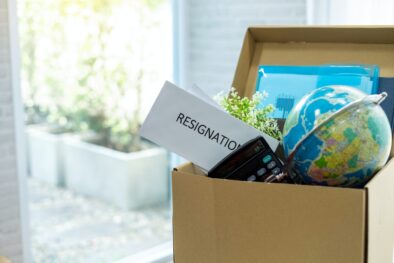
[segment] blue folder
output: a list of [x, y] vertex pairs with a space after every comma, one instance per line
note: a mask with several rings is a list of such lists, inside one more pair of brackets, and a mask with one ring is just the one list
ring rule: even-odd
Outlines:
[[379, 68], [374, 65], [332, 65], [310, 66], [281, 66], [264, 65], [259, 66], [256, 90], [261, 92], [266, 91], [269, 97], [263, 101], [261, 106], [269, 104], [274, 105], [276, 109], [271, 117], [278, 118], [286, 118], [291, 109], [302, 97], [316, 88], [331, 85], [345, 85], [358, 88], [368, 94], [376, 94], [378, 90], [378, 86]]

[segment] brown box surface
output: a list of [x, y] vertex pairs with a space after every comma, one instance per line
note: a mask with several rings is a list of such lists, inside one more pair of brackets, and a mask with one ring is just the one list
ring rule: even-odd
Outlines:
[[[190, 163], [173, 170], [173, 195], [174, 257], [176, 263], [211, 262], [230, 263], [234, 262], [309, 263], [393, 263], [394, 237], [394, 161], [393, 159], [362, 189], [357, 189], [311, 186], [256, 183], [208, 178], [196, 167]], [[250, 96], [254, 91], [258, 65], [262, 64], [283, 65], [310, 65], [331, 63], [376, 64], [380, 67], [381, 76], [394, 77], [394, 27], [255, 27], [247, 29], [233, 84], [240, 94]]]

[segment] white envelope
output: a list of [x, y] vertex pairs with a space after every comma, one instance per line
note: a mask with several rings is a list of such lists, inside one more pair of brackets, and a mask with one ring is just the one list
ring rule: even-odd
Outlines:
[[233, 117], [215, 106], [167, 81], [164, 85], [142, 126], [140, 132], [141, 136], [187, 159], [206, 170], [210, 170], [214, 166], [227, 155], [244, 143], [260, 135], [263, 136], [273, 151], [277, 148], [279, 141]]

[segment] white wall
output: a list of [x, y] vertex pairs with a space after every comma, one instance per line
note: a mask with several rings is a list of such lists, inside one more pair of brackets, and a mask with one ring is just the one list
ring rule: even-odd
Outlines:
[[309, 8], [311, 14], [309, 24], [325, 24], [342, 25], [340, 24], [349, 25], [393, 25], [394, 23], [394, 0], [307, 0], [310, 3]]
[[16, 28], [16, 23], [12, 25], [8, 22], [12, 19], [16, 22], [15, 12], [15, 1], [0, 0], [0, 255], [5, 256], [11, 259], [13, 263], [24, 262], [23, 243], [22, 232], [27, 229], [22, 227], [22, 222], [21, 218], [24, 212], [20, 208], [20, 189], [21, 185], [18, 179], [19, 161], [17, 158], [17, 134], [21, 134], [22, 130], [16, 130], [16, 123], [15, 116], [16, 112], [15, 101], [17, 101], [15, 97], [15, 68], [10, 59], [15, 59], [14, 52], [15, 47], [10, 44], [11, 39], [15, 37], [16, 31], [11, 32], [10, 28]]
[[306, 23], [306, 0], [218, 0], [214, 1], [210, 0], [178, 0], [178, 10], [180, 10], [180, 24], [178, 28], [181, 36], [180, 51], [180, 80], [181, 85], [187, 86], [195, 83], [212, 95], [217, 93], [222, 90], [227, 90], [231, 85], [235, 69], [246, 28], [250, 25], [267, 25], [286, 24], [290, 25]]

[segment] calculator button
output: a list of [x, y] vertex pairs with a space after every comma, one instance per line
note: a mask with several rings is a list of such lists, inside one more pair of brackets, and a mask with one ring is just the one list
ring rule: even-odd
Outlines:
[[263, 163], [267, 163], [271, 161], [272, 160], [272, 156], [271, 155], [267, 155], [263, 157]]
[[262, 168], [258, 170], [257, 173], [258, 176], [261, 176], [265, 174], [267, 170], [264, 168]]
[[256, 181], [256, 179], [257, 179], [255, 175], [252, 175], [248, 177], [247, 180], [248, 181]]
[[276, 162], [275, 161], [271, 161], [271, 162], [267, 164], [267, 168], [270, 169], [274, 168], [276, 166]]
[[281, 172], [280, 168], [276, 167], [278, 168], [273, 169], [272, 172], [274, 174], [279, 174]]

